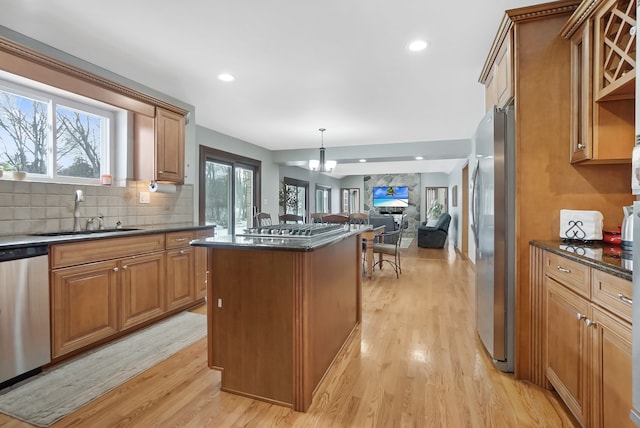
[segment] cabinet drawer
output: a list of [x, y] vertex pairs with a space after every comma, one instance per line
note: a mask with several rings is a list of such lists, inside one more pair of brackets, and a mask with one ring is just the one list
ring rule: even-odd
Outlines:
[[587, 266], [558, 255], [549, 252], [545, 252], [544, 260], [545, 274], [555, 279], [563, 285], [583, 296], [589, 298], [590, 296], [590, 289], [589, 285], [590, 277], [590, 268]]
[[174, 232], [166, 233], [166, 248], [168, 249], [188, 246], [191, 240], [195, 239], [195, 231], [181, 231], [179, 232]]
[[89, 263], [117, 258], [126, 257], [151, 252], [164, 250], [165, 242], [165, 234], [159, 234], [129, 236], [127, 237], [105, 238], [88, 241], [77, 242], [52, 245], [50, 253], [51, 269]]
[[613, 313], [621, 317], [628, 322], [631, 322], [632, 310], [632, 305], [629, 300], [632, 298], [632, 282], [598, 270], [593, 269], [591, 282], [592, 286], [592, 301]]

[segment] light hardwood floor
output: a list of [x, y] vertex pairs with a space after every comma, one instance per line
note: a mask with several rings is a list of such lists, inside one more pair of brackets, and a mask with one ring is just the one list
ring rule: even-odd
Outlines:
[[[206, 339], [200, 341], [89, 404], [57, 423], [54, 427], [375, 427], [571, 427], [575, 424], [553, 393], [515, 379], [494, 369], [475, 334], [474, 283], [472, 266], [451, 249], [437, 250], [416, 248], [415, 239], [410, 248], [402, 252], [403, 274], [397, 280], [392, 269], [376, 270], [372, 280], [363, 280], [363, 321], [360, 329], [338, 358], [316, 393], [313, 404], [307, 413], [298, 413], [285, 408], [226, 393], [220, 391], [220, 374], [207, 368]], [[0, 427], [25, 427], [30, 426], [0, 414]]]

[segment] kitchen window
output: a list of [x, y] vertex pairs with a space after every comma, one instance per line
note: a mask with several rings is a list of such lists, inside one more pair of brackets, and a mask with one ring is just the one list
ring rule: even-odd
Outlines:
[[40, 181], [49, 181], [84, 184], [99, 184], [100, 175], [111, 173], [111, 154], [115, 143], [114, 139], [117, 114], [115, 107], [69, 93], [63, 92], [29, 80], [16, 77], [11, 80], [0, 80], [0, 167], [5, 170], [17, 170], [26, 172], [28, 177]]

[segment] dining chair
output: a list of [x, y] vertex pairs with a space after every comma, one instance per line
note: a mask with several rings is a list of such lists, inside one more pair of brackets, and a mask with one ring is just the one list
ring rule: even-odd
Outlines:
[[322, 222], [325, 223], [349, 223], [349, 217], [345, 215], [339, 214], [327, 214], [322, 217]]
[[314, 213], [310, 214], [310, 222], [313, 223], [322, 223], [322, 220], [323, 216], [327, 215], [327, 213], [317, 212], [318, 213]]
[[304, 217], [299, 215], [291, 214], [283, 214], [279, 215], [279, 221], [281, 224], [288, 223], [301, 223], [304, 221]]
[[[374, 268], [377, 264], [382, 271], [382, 264], [385, 262], [393, 267], [397, 278], [399, 278], [399, 274], [402, 273], [401, 267], [400, 248], [400, 244], [405, 227], [401, 227], [404, 225], [404, 214], [401, 219], [401, 226], [396, 230], [383, 233], [377, 236], [379, 242], [374, 242], [373, 248], [374, 258]], [[375, 261], [376, 253], [378, 256], [378, 261]], [[388, 255], [388, 259], [384, 257]]]
[[262, 213], [257, 213], [255, 216], [255, 222], [257, 227], [270, 226], [272, 225], [272, 221], [271, 216], [269, 213], [260, 212]]
[[359, 213], [351, 213], [349, 216], [349, 221], [351, 224], [368, 225], [369, 223], [369, 216], [367, 213], [363, 213], [357, 212]]

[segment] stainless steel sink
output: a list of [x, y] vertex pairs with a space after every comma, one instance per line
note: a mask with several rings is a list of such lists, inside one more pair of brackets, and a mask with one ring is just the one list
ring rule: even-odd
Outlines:
[[32, 236], [58, 236], [81, 235], [87, 235], [99, 233], [103, 233], [122, 232], [140, 230], [142, 230], [138, 228], [115, 228], [111, 229], [92, 230], [78, 231], [71, 231], [51, 232], [33, 233]]

